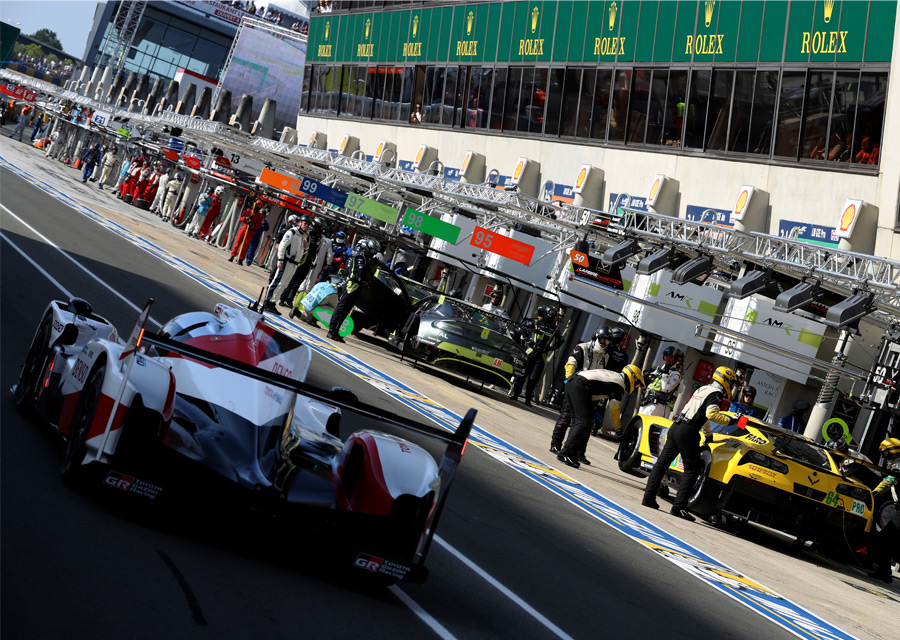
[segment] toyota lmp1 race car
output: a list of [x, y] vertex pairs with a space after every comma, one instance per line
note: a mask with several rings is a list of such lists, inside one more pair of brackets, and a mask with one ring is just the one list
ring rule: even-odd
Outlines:
[[[829, 451], [802, 435], [767, 424], [754, 418], [727, 413], [739, 419], [736, 425], [720, 425], [712, 422], [713, 439], [700, 449], [702, 462], [698, 479], [689, 496], [688, 509], [724, 528], [750, 520], [793, 535], [800, 541], [812, 541], [838, 552], [851, 552], [862, 546], [873, 525], [873, 493], [867, 486], [841, 473], [840, 462], [832, 458]], [[629, 423], [619, 445], [616, 457], [620, 470], [640, 477], [648, 476], [665, 443], [671, 420], [638, 414]], [[675, 488], [684, 470], [680, 454], [667, 471], [663, 486]]]
[[[187, 495], [217, 495], [229, 509], [275, 521], [300, 534], [319, 524], [329, 534], [352, 543], [347, 558], [349, 567], [360, 569], [377, 582], [422, 581], [427, 577], [424, 561], [475, 418], [471, 409], [454, 434], [389, 413], [361, 402], [347, 389], [322, 390], [304, 382], [311, 363], [311, 347], [265, 324], [261, 314], [220, 304], [211, 312], [192, 312], [172, 318], [156, 336], [143, 331], [152, 301], [145, 308], [127, 343], [119, 341], [116, 329], [77, 297], [69, 302], [51, 301], [40, 321], [18, 381], [12, 390], [17, 408], [50, 424], [66, 440], [61, 475], [68, 484], [96, 483], [102, 490], [118, 490], [124, 498], [158, 504]], [[395, 435], [372, 429], [357, 430], [344, 441], [338, 436], [342, 416], [439, 441], [445, 448], [440, 464], [425, 448]]]

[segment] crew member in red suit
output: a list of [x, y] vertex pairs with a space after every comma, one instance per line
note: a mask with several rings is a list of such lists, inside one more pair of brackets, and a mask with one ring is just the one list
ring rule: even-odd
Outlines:
[[140, 157], [134, 161], [127, 180], [122, 185], [120, 193], [120, 198], [130, 194], [133, 195], [134, 191], [143, 168], [144, 159]]
[[132, 204], [136, 204], [137, 200], [147, 200], [144, 193], [154, 172], [149, 162], [146, 162], [140, 170], [137, 181], [134, 187]]
[[246, 258], [248, 249], [252, 237], [257, 230], [262, 228], [265, 217], [263, 210], [264, 203], [260, 200], [256, 200], [242, 212], [240, 220], [242, 224], [238, 232], [228, 261], [233, 262], [237, 257], [237, 263], [239, 267]]
[[148, 181], [140, 195], [140, 199], [152, 203], [155, 197], [157, 189], [159, 185], [159, 180], [163, 173], [163, 168], [162, 163], [158, 163], [150, 174]]
[[199, 235], [200, 240], [206, 239], [212, 225], [219, 215], [221, 207], [221, 199], [224, 192], [224, 187], [220, 185], [216, 187], [213, 193], [211, 202], [201, 227]]

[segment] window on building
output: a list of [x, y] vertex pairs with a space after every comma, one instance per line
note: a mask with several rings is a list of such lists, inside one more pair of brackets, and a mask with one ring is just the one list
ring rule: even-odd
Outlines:
[[398, 119], [402, 122], [409, 122], [411, 111], [411, 106], [412, 95], [415, 88], [415, 67], [400, 67], [402, 78], [402, 91], [400, 94], [400, 110]]
[[309, 107], [309, 98], [311, 82], [312, 66], [310, 65], [305, 65], [302, 83], [301, 98], [299, 108], [299, 112], [307, 112]]
[[595, 88], [591, 95], [593, 95], [591, 121], [591, 128], [590, 137], [596, 139], [602, 140], [606, 138], [607, 123], [609, 110], [610, 92], [610, 87], [612, 76], [612, 71], [608, 69], [601, 69], [596, 72]]
[[[581, 94], [581, 87], [582, 69], [573, 67], [565, 69], [562, 78], [557, 80], [553, 75], [561, 70], [551, 70], [550, 89], [550, 102], [548, 106], [547, 127], [547, 135], [559, 135], [563, 137], [574, 137], [576, 134], [579, 98]], [[554, 82], [561, 82], [558, 103], [555, 107]], [[551, 129], [554, 125], [553, 109], [557, 110], [556, 117], [558, 121], [556, 134], [553, 134]]]
[[581, 138], [586, 138], [592, 134], [592, 119], [594, 104], [594, 95], [596, 80], [598, 73], [596, 69], [584, 69], [581, 80], [581, 92], [578, 103], [576, 137]]
[[519, 113], [519, 104], [522, 79], [522, 69], [517, 67], [509, 68], [506, 87], [506, 99], [504, 107], [503, 130], [513, 132], [517, 131], [517, 120]]
[[[560, 68], [549, 70], [548, 90], [544, 135], [548, 137], [557, 137], [560, 132], [560, 117], [562, 109], [563, 96], [565, 90], [566, 70]], [[571, 125], [574, 131], [574, 118]]]
[[[684, 116], [686, 105], [688, 74], [687, 70], [670, 70], [666, 91], [665, 121], [661, 144], [674, 147], [681, 148], [684, 125]], [[654, 83], [656, 80], [656, 75], [654, 75]]]
[[685, 109], [684, 148], [703, 149], [703, 144], [709, 101], [711, 74], [711, 69], [697, 69], [691, 71], [690, 95]]
[[454, 118], [454, 111], [456, 92], [458, 77], [458, 67], [452, 66], [446, 69], [445, 83], [442, 102], [441, 123], [447, 125], [452, 125]]
[[445, 69], [442, 67], [429, 66], [426, 71], [423, 111], [423, 123], [439, 124], [441, 121], [441, 109], [443, 101], [444, 87], [444, 77]]
[[818, 71], [812, 70], [809, 74], [806, 88], [805, 105], [805, 114], [802, 122], [800, 150], [800, 160], [810, 159], [817, 160], [825, 158], [832, 101], [834, 81], [834, 71]]
[[464, 127], [464, 122], [466, 103], [466, 99], [469, 82], [469, 67], [459, 67], [457, 83], [454, 99], [454, 118], [453, 127]]
[[516, 126], [516, 130], [521, 133], [528, 133], [530, 128], [530, 122], [533, 117], [534, 105], [533, 106], [534, 92], [534, 68], [529, 67], [522, 69], [522, 79], [520, 88], [519, 107], [519, 111]]
[[544, 129], [547, 98], [548, 72], [548, 68], [534, 68], [533, 85], [531, 92], [529, 114], [529, 126], [528, 131], [533, 134], [541, 135]]
[[888, 72], [862, 72], [860, 79], [858, 97], [853, 109], [856, 113], [856, 133], [854, 137], [854, 141], [858, 140], [859, 148], [851, 161], [860, 164], [878, 165], [880, 161], [885, 108], [885, 100], [887, 92]]
[[[396, 121], [400, 119], [403, 87], [404, 78], [403, 67], [386, 67], [387, 74], [390, 79], [390, 93], [386, 93], [386, 99], [388, 102], [388, 106], [386, 118], [392, 121]], [[408, 113], [406, 119], [408, 121]]]
[[774, 70], [757, 72], [750, 128], [748, 151], [755, 154], [769, 155], [772, 141], [779, 73]]
[[626, 129], [630, 98], [631, 84], [633, 72], [631, 69], [621, 69], [616, 71], [614, 89], [611, 101], [609, 131], [608, 139], [611, 141], [624, 142], [626, 137]]
[[816, 152], [815, 159], [824, 159], [830, 162], [846, 162], [850, 160], [853, 146], [854, 121], [856, 114], [854, 107], [858, 95], [859, 85], [859, 72], [840, 71], [836, 74], [828, 132], [828, 140], [823, 149]]
[[647, 115], [652, 74], [652, 69], [639, 69], [634, 71], [628, 114], [626, 142], [635, 143], [643, 143], [646, 135]]
[[738, 70], [735, 74], [733, 97], [731, 109], [731, 123], [729, 134], [728, 150], [743, 153], [747, 152], [751, 114], [753, 106], [753, 98], [756, 75], [755, 70]]
[[774, 149], [773, 153], [774, 157], [797, 159], [798, 153], [806, 80], [806, 71], [783, 71], [778, 101], [778, 107]]
[[508, 69], [504, 67], [500, 67], [494, 69], [493, 89], [492, 87], [490, 108], [489, 125], [490, 129], [495, 130], [501, 130], [503, 126], [504, 117], [506, 86], [506, 82], [508, 74]]
[[723, 69], [713, 71], [712, 86], [708, 111], [706, 131], [706, 141], [705, 148], [709, 150], [725, 150], [727, 146], [727, 139], [734, 75], [734, 70]]
[[663, 131], [668, 117], [668, 129], [673, 128], [671, 116], [667, 113], [666, 102], [666, 95], [668, 83], [668, 70], [662, 69], [655, 69], [650, 84], [650, 89], [648, 99], [648, 106], [646, 143], [652, 145], [660, 145], [664, 143]]
[[472, 67], [470, 71], [469, 87], [465, 102], [465, 114], [463, 126], [467, 128], [484, 128], [487, 123], [487, 117], [490, 101], [491, 78], [493, 70], [489, 68]]

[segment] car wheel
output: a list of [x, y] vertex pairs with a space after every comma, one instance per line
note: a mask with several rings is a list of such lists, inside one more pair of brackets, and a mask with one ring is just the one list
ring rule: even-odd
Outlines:
[[28, 351], [14, 394], [15, 407], [20, 413], [24, 413], [33, 407], [37, 399], [37, 393], [41, 375], [45, 367], [50, 345], [51, 327], [52, 317], [48, 314], [43, 319]]
[[641, 456], [639, 448], [642, 436], [643, 423], [641, 418], [635, 416], [629, 424], [619, 443], [618, 454], [618, 465], [620, 470], [631, 475], [642, 477], [644, 476], [635, 470], [640, 462]]
[[711, 466], [711, 454], [709, 449], [703, 449], [700, 453], [701, 463], [700, 470], [688, 500], [688, 509], [703, 516], [710, 517], [715, 511], [714, 507], [717, 500], [714, 488], [709, 480], [709, 474]]
[[100, 400], [102, 386], [106, 368], [105, 364], [93, 369], [80, 395], [70, 424], [61, 471], [63, 481], [71, 486], [76, 485], [83, 480], [85, 473], [85, 468], [82, 463], [86, 454], [86, 440]]

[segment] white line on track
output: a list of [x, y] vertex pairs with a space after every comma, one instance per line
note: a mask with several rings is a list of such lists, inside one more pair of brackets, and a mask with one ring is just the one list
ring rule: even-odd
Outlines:
[[[124, 303], [137, 312], [140, 313], [143, 309], [129, 300], [115, 289], [97, 276], [53, 242], [30, 225], [4, 205], [0, 203], [0, 207], [4, 210], [48, 245], [55, 249], [63, 256], [70, 261], [89, 276], [124, 302]], [[48, 277], [51, 281], [62, 289], [61, 285], [54, 280], [41, 268], [41, 272]], [[149, 320], [159, 328], [163, 325], [151, 316]]]
[[[571, 637], [493, 577], [439, 537], [435, 535], [435, 541], [450, 552], [455, 557], [556, 636], [564, 640], [572, 640]], [[54, 243], [1, 203], [0, 207], [47, 244], [55, 249], [79, 268], [134, 310], [140, 312], [142, 309], [133, 303], [107, 283], [94, 274]], [[453, 640], [454, 636], [449, 631], [398, 587], [394, 586], [389, 589], [394, 595], [441, 638], [448, 640]], [[4, 235], [0, 232], [0, 236], [65, 294], [71, 298], [72, 294]], [[150, 320], [159, 327], [162, 325], [151, 317]]]
[[1, 232], [0, 233], [0, 239], [4, 240], [17, 252], [43, 275], [64, 294], [68, 298], [70, 299], [76, 297], [39, 265], [19, 247]]

